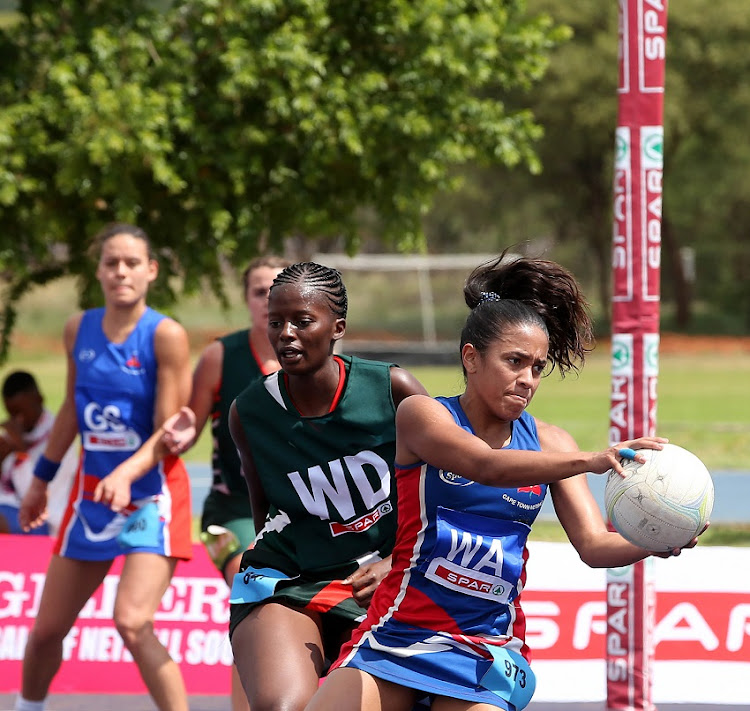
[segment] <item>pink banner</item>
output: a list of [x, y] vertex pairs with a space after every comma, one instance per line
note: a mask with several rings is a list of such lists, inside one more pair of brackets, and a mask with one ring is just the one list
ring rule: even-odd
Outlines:
[[[189, 694], [229, 694], [230, 683], [231, 649], [228, 639], [228, 589], [200, 545], [195, 545], [193, 561], [178, 564], [176, 573], [156, 615], [155, 626], [158, 636], [181, 667]], [[94, 596], [84, 608], [76, 624], [64, 641], [64, 663], [50, 690], [56, 693], [146, 693], [137, 669], [112, 622], [113, 608], [122, 562], [119, 558]], [[0, 537], [0, 692], [18, 691], [24, 647], [38, 608], [53, 540], [42, 536], [6, 536]]]
[[[663, 106], [667, 11], [667, 0], [619, 0], [619, 96], [614, 169], [612, 359], [610, 442], [656, 433], [656, 390], [658, 369], [663, 145]], [[654, 612], [655, 598], [647, 564], [638, 563], [626, 572], [612, 571], [608, 579], [607, 608], [607, 700], [609, 709], [653, 709], [652, 684], [653, 643], [650, 637]]]
[[[654, 615], [655, 675], [656, 700], [667, 703], [750, 704], [750, 603], [750, 548], [697, 548], [677, 558], [655, 561], [658, 594]], [[596, 702], [605, 698], [604, 674], [606, 649], [611, 645], [608, 618], [606, 571], [586, 567], [569, 544], [531, 542], [529, 546], [528, 585], [521, 596], [537, 683], [535, 702]], [[181, 667], [190, 694], [228, 694], [231, 651], [227, 638], [228, 594], [201, 546], [194, 546], [195, 560], [180, 565], [157, 615], [156, 629]], [[53, 685], [54, 693], [145, 693], [145, 688], [112, 623], [112, 604], [118, 581], [118, 564], [86, 608], [65, 643], [65, 662]], [[0, 693], [15, 693], [18, 689], [24, 648], [37, 608], [52, 542], [44, 537], [2, 536], [0, 546]], [[626, 607], [628, 589], [621, 580], [615, 608]]]

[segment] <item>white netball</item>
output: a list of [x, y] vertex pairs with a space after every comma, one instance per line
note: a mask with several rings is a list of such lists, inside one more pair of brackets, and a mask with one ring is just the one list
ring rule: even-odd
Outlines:
[[624, 464], [625, 477], [610, 471], [605, 489], [604, 499], [606, 513], [615, 529], [630, 542], [647, 550], [662, 552], [683, 547], [702, 531], [711, 513], [714, 500], [714, 486], [709, 472], [701, 460], [688, 450], [673, 444], [666, 444], [662, 450], [637, 450], [647, 458], [645, 463], [630, 461]]

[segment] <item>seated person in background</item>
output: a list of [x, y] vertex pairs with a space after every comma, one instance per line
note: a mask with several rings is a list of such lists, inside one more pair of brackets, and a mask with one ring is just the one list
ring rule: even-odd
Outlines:
[[[2, 398], [9, 417], [0, 427], [0, 533], [24, 533], [18, 522], [18, 509], [32, 479], [34, 465], [44, 450], [55, 416], [44, 407], [44, 400], [34, 376], [21, 370], [10, 373], [5, 379], [2, 386]], [[76, 446], [71, 446], [64, 458], [60, 471], [49, 488], [48, 518], [43, 526], [33, 529], [28, 533], [55, 535], [66, 506], [77, 463]]]

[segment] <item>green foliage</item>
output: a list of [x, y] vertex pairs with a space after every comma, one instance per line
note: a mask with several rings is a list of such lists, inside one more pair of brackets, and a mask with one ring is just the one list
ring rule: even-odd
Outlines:
[[[750, 99], [746, 45], [747, 0], [680, 0], [669, 3], [664, 104], [665, 153], [663, 218], [670, 235], [663, 230], [662, 267], [662, 300], [671, 311], [680, 299], [690, 299], [688, 320], [676, 321], [681, 330], [746, 333], [750, 327], [750, 239], [750, 145], [746, 139]], [[563, 260], [586, 283], [597, 284], [592, 298], [608, 308], [610, 294], [614, 133], [617, 120], [617, 3], [596, 1], [529, 0], [530, 11], [546, 13], [572, 29], [573, 37], [553, 50], [548, 72], [530, 91], [506, 96], [506, 105], [530, 107], [545, 133], [537, 148], [543, 170], [537, 175], [497, 167], [484, 171], [471, 166], [464, 173], [467, 185], [460, 193], [440, 199], [428, 217], [427, 229], [432, 243], [453, 250], [457, 241], [489, 250], [529, 240], [556, 247], [551, 257]], [[680, 250], [694, 248], [696, 257], [696, 284], [681, 284]], [[709, 325], [697, 318], [708, 309]]]
[[135, 222], [149, 232], [163, 258], [162, 303], [170, 303], [169, 276], [179, 275], [188, 293], [207, 283], [223, 298], [222, 263], [239, 264], [261, 251], [280, 251], [285, 237], [343, 237], [349, 252], [358, 248], [357, 216], [365, 207], [377, 216], [379, 233], [403, 250], [424, 248], [420, 222], [435, 192], [452, 188], [451, 167], [474, 161], [539, 167], [532, 146], [541, 133], [526, 107], [507, 108], [502, 96], [516, 88], [528, 88], [544, 74], [551, 48], [565, 36], [545, 15], [527, 16], [523, 0], [190, 0], [165, 7], [153, 2], [25, 0], [18, 4], [19, 19], [0, 30], [0, 212], [0, 272], [7, 288], [3, 336], [12, 330], [14, 302], [27, 290], [65, 272], [81, 277], [81, 305], [91, 304], [95, 293], [86, 248], [90, 236], [104, 223], [114, 219]]
[[747, 236], [750, 229], [750, 146], [747, 141], [747, 117], [750, 112], [750, 88], [745, 80], [747, 73], [746, 38], [739, 25], [747, 16], [747, 4], [741, 0], [718, 0], [709, 4], [696, 0], [682, 0], [670, 7], [667, 55], [667, 77], [665, 101], [665, 208], [683, 246], [693, 247], [696, 254], [696, 297], [712, 301], [717, 310], [734, 316], [738, 332], [747, 333], [750, 328], [750, 241]]

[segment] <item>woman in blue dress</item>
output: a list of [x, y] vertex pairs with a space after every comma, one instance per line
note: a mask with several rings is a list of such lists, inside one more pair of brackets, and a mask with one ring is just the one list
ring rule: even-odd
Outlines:
[[147, 306], [148, 289], [158, 276], [158, 264], [147, 233], [133, 224], [117, 223], [106, 226], [94, 241], [97, 260], [96, 276], [102, 289], [103, 306], [74, 314], [67, 320], [62, 334], [67, 358], [66, 392], [43, 454], [36, 463], [33, 480], [20, 506], [19, 521], [24, 528], [36, 528], [46, 517], [48, 483], [55, 477], [65, 452], [75, 439], [80, 440], [81, 456], [71, 498], [61, 524], [34, 625], [25, 648], [21, 689], [15, 711], [43, 711], [51, 684], [63, 661], [63, 641], [86, 603], [106, 577], [116, 557], [125, 556], [113, 610], [114, 623], [158, 709], [162, 711], [188, 711], [188, 700], [180, 668], [154, 632], [154, 618], [178, 562], [192, 557], [190, 487], [185, 466], [178, 457], [155, 454], [156, 432], [167, 416], [187, 403], [190, 390], [190, 354], [187, 334], [181, 325]]
[[646, 437], [617, 444], [601, 452], [581, 452], [565, 429], [538, 420], [526, 412], [543, 376], [557, 366], [562, 375], [581, 366], [593, 335], [587, 305], [573, 276], [555, 262], [524, 258], [512, 260], [501, 258], [473, 270], [463, 291], [470, 312], [461, 335], [460, 347], [466, 387], [461, 396], [434, 399], [417, 394], [404, 400], [397, 412], [396, 474], [398, 498], [398, 529], [391, 570], [374, 594], [366, 619], [359, 625], [307, 710], [408, 711], [421, 698], [429, 697], [434, 711], [461, 711], [497, 708], [518, 711], [527, 705], [535, 688], [520, 597], [526, 581], [527, 537], [549, 487], [559, 520], [583, 560], [592, 567], [623, 566], [650, 555], [608, 529], [586, 483], [586, 473], [622, 472], [621, 448], [661, 448], [665, 438]]

